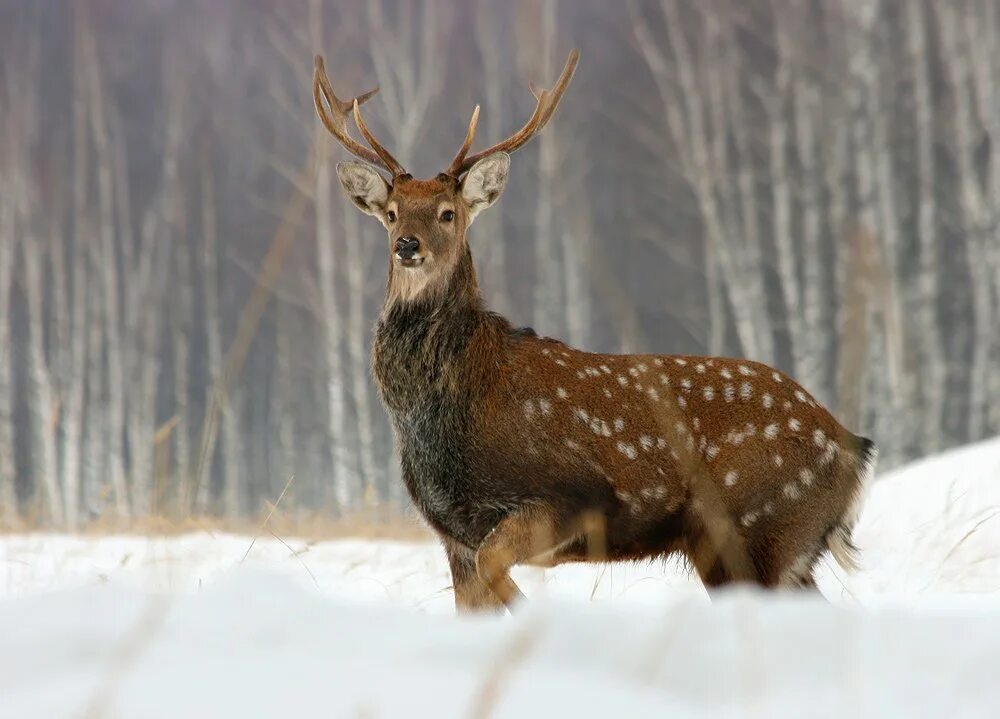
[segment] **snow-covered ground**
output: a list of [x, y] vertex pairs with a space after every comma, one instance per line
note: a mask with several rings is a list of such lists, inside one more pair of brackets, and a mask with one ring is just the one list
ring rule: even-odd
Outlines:
[[515, 578], [533, 601], [513, 618], [455, 619], [444, 554], [433, 544], [355, 540], [312, 543], [290, 537], [252, 537], [202, 534], [173, 537], [73, 537], [37, 534], [0, 537], [0, 717], [497, 716], [844, 716], [998, 716], [1000, 707], [1000, 439], [934, 457], [878, 478], [856, 532], [865, 568], [853, 576], [826, 565], [818, 579], [832, 605], [803, 597], [734, 592], [711, 603], [697, 581], [673, 564], [585, 566], [517, 570]]

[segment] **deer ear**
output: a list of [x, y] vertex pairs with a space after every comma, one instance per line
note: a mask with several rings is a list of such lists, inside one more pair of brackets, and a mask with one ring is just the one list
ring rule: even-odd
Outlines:
[[478, 213], [490, 206], [499, 198], [506, 184], [510, 165], [510, 157], [508, 153], [500, 151], [487, 156], [475, 163], [469, 170], [464, 177], [461, 184], [461, 192], [468, 209], [468, 220], [470, 224]]
[[340, 181], [347, 197], [360, 209], [367, 214], [373, 215], [381, 220], [383, 216], [389, 193], [389, 185], [379, 172], [372, 166], [361, 162], [350, 161], [338, 163], [337, 170]]

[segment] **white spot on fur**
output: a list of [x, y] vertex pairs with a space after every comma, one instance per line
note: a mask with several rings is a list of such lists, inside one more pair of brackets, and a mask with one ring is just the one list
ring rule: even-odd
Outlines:
[[764, 436], [768, 439], [775, 439], [778, 435], [778, 424], [772, 423], [766, 426], [763, 431]]
[[571, 439], [568, 438], [563, 440], [566, 447], [572, 450], [577, 451], [581, 449], [581, 447], [578, 443]]
[[810, 486], [813, 482], [815, 478], [814, 474], [810, 469], [806, 468], [801, 468], [799, 474], [799, 478], [801, 483], [805, 486]]
[[687, 403], [684, 397], [682, 396], [678, 396], [677, 401], [679, 407], [683, 409], [687, 407]]
[[756, 373], [750, 368], [744, 365], [739, 365], [737, 369], [740, 374], [744, 376], [755, 376]]
[[670, 386], [670, 378], [666, 375], [661, 373], [659, 376], [660, 382], [665, 386]]
[[801, 402], [807, 402], [807, 398], [805, 394], [800, 390], [795, 390], [794, 395], [797, 400]]
[[662, 367], [663, 363], [662, 359], [656, 357], [653, 361], [654, 365], [658, 367]]
[[608, 374], [612, 373], [610, 369], [607, 365], [603, 364], [601, 366], [600, 364], [600, 369], [603, 373]]
[[742, 399], [747, 400], [752, 396], [752, 385], [748, 382], [743, 382], [740, 386], [740, 395]]
[[639, 373], [639, 370], [635, 367], [630, 367], [628, 370], [629, 374], [633, 377], [638, 377]]
[[543, 415], [547, 415], [551, 413], [552, 406], [550, 401], [546, 398], [542, 398], [538, 400], [539, 408]]
[[801, 424], [799, 420], [795, 418], [789, 418], [788, 423], [788, 428], [793, 431], [797, 431], [801, 428]]
[[561, 359], [557, 359], [556, 358], [555, 363], [560, 366], [565, 367], [567, 366], [565, 361]]
[[689, 378], [685, 377], [686, 378], [682, 378], [681, 383], [682, 388], [688, 390], [692, 387], [692, 383]]
[[585, 379], [586, 375], [583, 371], [577, 371], [577, 377], [580, 379]]
[[654, 445], [654, 439], [647, 435], [640, 435], [639, 441], [641, 446], [644, 451], [651, 451]]
[[634, 445], [625, 442], [619, 441], [616, 445], [617, 450], [626, 456], [629, 460], [634, 460], [637, 458], [638, 454], [637, 450]]
[[772, 376], [773, 380], [777, 383], [782, 383], [782, 380], [783, 381], [781, 376], [778, 372], [774, 371], [773, 373], [772, 371]]
[[731, 371], [727, 368], [722, 368], [720, 371], [720, 376], [727, 380], [732, 379], [732, 375]]
[[557, 396], [561, 399], [567, 399], [568, 395], [567, 391], [563, 387], [558, 387], [556, 391]]
[[711, 401], [714, 399], [715, 393], [714, 389], [711, 385], [706, 385], [703, 389], [703, 396], [706, 401]]
[[710, 461], [714, 460], [718, 455], [720, 450], [718, 446], [714, 444], [709, 444], [705, 451], [707, 459]]
[[695, 368], [697, 373], [702, 374], [706, 373], [706, 368], [704, 364], [702, 363], [698, 363]]
[[748, 527], [755, 523], [757, 519], [757, 514], [753, 512], [748, 512], [741, 517], [741, 522], [744, 527]]
[[692, 425], [695, 431], [701, 430], [700, 429], [700, 420], [697, 416], [692, 419]]
[[735, 398], [735, 387], [731, 384], [727, 383], [724, 387], [723, 394], [726, 402], [732, 402]]
[[790, 482], [784, 486], [784, 494], [788, 499], [793, 500], [797, 500], [800, 496], [800, 492], [797, 486], [794, 483]]
[[625, 424], [623, 418], [619, 417], [620, 418], [615, 418], [613, 422], [615, 431], [620, 432], [624, 430]]
[[730, 487], [734, 486], [738, 479], [738, 472], [734, 470], [729, 470], [724, 477], [724, 482], [725, 486]]
[[682, 358], [674, 358], [675, 365], [676, 364], [680, 366], [685, 366], [687, 365], [687, 361]]
[[773, 404], [773, 398], [771, 394], [765, 393], [762, 397], [762, 404], [765, 409], [770, 409]]
[[792, 408], [792, 404], [790, 401], [786, 400], [783, 404], [783, 409], [786, 411], [790, 411]]
[[582, 408], [578, 407], [574, 409], [574, 413], [581, 421], [585, 422], [589, 422], [589, 415], [587, 411]]
[[822, 429], [816, 429], [813, 433], [813, 440], [814, 444], [818, 447], [824, 447], [826, 440], [826, 436]]
[[604, 387], [603, 392], [603, 393], [605, 397], [610, 399], [612, 396], [612, 394], [610, 390]]
[[651, 387], [646, 390], [650, 398], [654, 401], [658, 401], [660, 398], [658, 391], [653, 387]]
[[647, 372], [648, 368], [646, 364], [644, 363], [640, 363], [636, 366], [638, 370], [643, 373]]
[[626, 387], [629, 383], [627, 378], [623, 375], [618, 375], [617, 378], [618, 383], [623, 387]]
[[656, 440], [656, 447], [661, 450], [665, 449], [667, 445], [666, 440], [662, 437], [657, 437]]
[[526, 418], [530, 420], [533, 416], [535, 411], [534, 404], [531, 400], [526, 400], [523, 404], [523, 411]]
[[780, 468], [783, 464], [783, 459], [781, 455], [775, 454], [772, 459], [773, 463], [775, 467]]

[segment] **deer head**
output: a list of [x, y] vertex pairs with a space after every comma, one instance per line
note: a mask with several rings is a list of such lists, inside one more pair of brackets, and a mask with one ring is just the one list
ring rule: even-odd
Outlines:
[[[377, 92], [376, 88], [350, 101], [342, 101], [335, 94], [326, 74], [322, 57], [316, 56], [313, 85], [314, 102], [321, 120], [332, 135], [349, 151], [365, 162], [351, 161], [339, 163], [337, 169], [344, 193], [360, 210], [378, 219], [387, 230], [390, 259], [389, 292], [395, 299], [410, 301], [444, 287], [462, 258], [470, 256], [465, 232], [479, 213], [497, 201], [505, 186], [510, 165], [510, 155], [542, 130], [552, 116], [572, 77], [580, 55], [574, 50], [570, 54], [560, 77], [551, 89], [530, 88], [536, 99], [535, 110], [522, 128], [506, 139], [480, 152], [469, 155], [474, 139], [479, 113], [478, 105], [473, 111], [464, 142], [447, 169], [432, 179], [414, 179], [377, 139], [364, 122], [359, 107]], [[366, 147], [352, 138], [347, 129], [348, 112], [370, 147]]]

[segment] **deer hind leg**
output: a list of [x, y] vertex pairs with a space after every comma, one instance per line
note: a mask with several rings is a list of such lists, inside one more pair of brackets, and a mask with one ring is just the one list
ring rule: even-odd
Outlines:
[[706, 520], [714, 523], [710, 530], [705, 523], [698, 523], [692, 529], [685, 550], [685, 554], [704, 585], [709, 592], [724, 586], [735, 583], [745, 583], [767, 586], [768, 584], [758, 570], [743, 540], [729, 520], [724, 518]]
[[494, 592], [508, 609], [524, 599], [524, 595], [510, 577], [509, 572], [512, 567], [550, 554], [571, 538], [558, 530], [558, 524], [547, 511], [535, 509], [518, 510], [502, 519], [484, 540], [476, 553], [475, 562], [478, 575], [481, 581]]
[[459, 613], [504, 613], [505, 606], [498, 596], [480, 579], [476, 569], [475, 552], [445, 537], [443, 541], [452, 576], [456, 610]]

